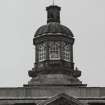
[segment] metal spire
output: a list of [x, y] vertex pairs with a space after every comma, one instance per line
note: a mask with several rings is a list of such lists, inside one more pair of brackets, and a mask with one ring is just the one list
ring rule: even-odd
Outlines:
[[53, 6], [54, 4], [54, 0], [53, 1]]

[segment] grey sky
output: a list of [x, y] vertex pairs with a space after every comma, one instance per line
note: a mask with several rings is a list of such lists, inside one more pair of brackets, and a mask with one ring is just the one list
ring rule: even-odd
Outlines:
[[[46, 24], [46, 12], [45, 7], [51, 4], [52, 4], [52, 0], [0, 0], [0, 87], [15, 86], [21, 86], [29, 81], [30, 79], [27, 74], [28, 70], [29, 70], [33, 67], [34, 59], [34, 47], [32, 44], [33, 37], [35, 32], [38, 28], [40, 26], [44, 24]], [[105, 0], [55, 0], [55, 4], [56, 4], [62, 7], [61, 16], [61, 23], [65, 25], [71, 29], [74, 34], [76, 41], [75, 39], [74, 50], [74, 57], [75, 65], [82, 71], [82, 75], [80, 79], [89, 86], [105, 86]]]

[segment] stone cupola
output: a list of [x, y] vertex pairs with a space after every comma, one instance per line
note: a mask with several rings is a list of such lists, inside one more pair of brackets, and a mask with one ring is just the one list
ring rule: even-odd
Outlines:
[[33, 69], [28, 72], [29, 76], [32, 78], [30, 82], [29, 80], [29, 85], [33, 85], [31, 86], [38, 85], [63, 85], [61, 84], [70, 85], [82, 85], [82, 83], [78, 78], [80, 75], [81, 77], [81, 70], [80, 72], [77, 68], [76, 70], [74, 69], [73, 54], [73, 49], [74, 39], [73, 34], [70, 29], [60, 23], [60, 12], [61, 8], [60, 7], [55, 5], [51, 5], [46, 8], [47, 12], [47, 24], [40, 27], [36, 32], [33, 39], [33, 43], [35, 46], [35, 63]]

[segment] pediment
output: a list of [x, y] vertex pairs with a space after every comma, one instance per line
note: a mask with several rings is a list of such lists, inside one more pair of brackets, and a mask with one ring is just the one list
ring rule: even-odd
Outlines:
[[46, 101], [40, 104], [41, 105], [85, 105], [79, 101], [79, 100], [68, 95], [63, 93], [64, 94], [55, 95], [57, 96], [52, 97]]

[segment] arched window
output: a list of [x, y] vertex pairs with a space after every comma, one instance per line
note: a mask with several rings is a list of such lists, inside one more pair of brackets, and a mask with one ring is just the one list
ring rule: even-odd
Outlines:
[[46, 43], [42, 43], [38, 45], [38, 58], [39, 62], [42, 61], [46, 60]]
[[60, 58], [60, 41], [50, 41], [49, 44], [49, 59], [52, 60], [59, 60]]

